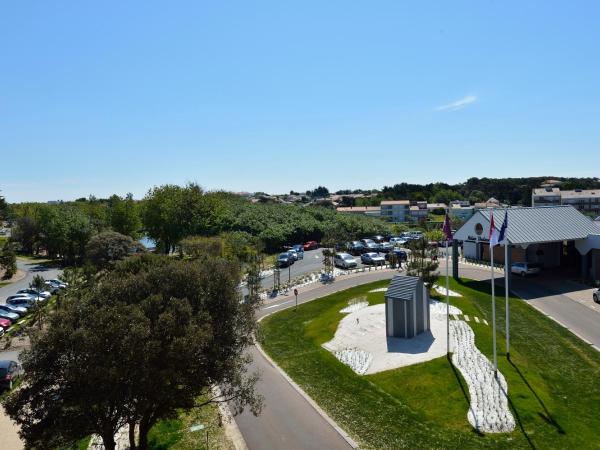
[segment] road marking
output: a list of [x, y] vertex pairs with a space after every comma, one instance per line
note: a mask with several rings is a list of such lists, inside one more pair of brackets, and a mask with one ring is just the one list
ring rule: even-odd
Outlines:
[[291, 303], [295, 300], [289, 300], [287, 301], [273, 305], [269, 306], [267, 306], [261, 309], [269, 309], [284, 305], [288, 303]]

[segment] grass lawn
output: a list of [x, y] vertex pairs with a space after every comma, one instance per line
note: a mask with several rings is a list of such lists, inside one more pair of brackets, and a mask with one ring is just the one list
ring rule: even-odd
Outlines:
[[[332, 338], [343, 315], [339, 311], [352, 298], [366, 295], [370, 304], [383, 303], [383, 293], [368, 293], [374, 288], [386, 286], [390, 283], [385, 281], [357, 287], [300, 306], [296, 313], [292, 308], [275, 314], [262, 321], [263, 347], [272, 358], [341, 426], [364, 448], [600, 448], [600, 355], [561, 326], [542, 315], [518, 298], [511, 298], [511, 362], [505, 357], [503, 289], [497, 287], [498, 358], [500, 371], [507, 378], [510, 405], [517, 424], [513, 433], [481, 435], [474, 431], [467, 420], [469, 397], [467, 384], [445, 357], [417, 365], [366, 376], [359, 376], [320, 346]], [[471, 317], [485, 318], [491, 325], [469, 322], [475, 333], [477, 347], [491, 359], [492, 349], [491, 322], [491, 301], [488, 283], [466, 280], [459, 282], [451, 280], [450, 288], [464, 295], [460, 298], [451, 298], [451, 302]]]
[[[172, 450], [233, 449], [233, 445], [227, 440], [224, 434], [224, 428], [219, 425], [219, 415], [218, 406], [213, 403], [202, 408], [186, 411], [182, 411], [176, 419], [164, 420], [159, 422], [150, 430], [148, 438], [149, 450]], [[190, 427], [198, 424], [202, 424], [206, 427], [202, 431], [191, 432]], [[208, 432], [208, 448], [207, 445], [207, 430]]]

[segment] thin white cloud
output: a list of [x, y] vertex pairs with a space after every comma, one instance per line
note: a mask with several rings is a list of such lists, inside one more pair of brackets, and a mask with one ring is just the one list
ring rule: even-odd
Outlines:
[[454, 111], [462, 109], [466, 107], [471, 104], [475, 103], [477, 101], [477, 97], [473, 95], [468, 95], [464, 97], [451, 103], [439, 106], [434, 109], [437, 111]]

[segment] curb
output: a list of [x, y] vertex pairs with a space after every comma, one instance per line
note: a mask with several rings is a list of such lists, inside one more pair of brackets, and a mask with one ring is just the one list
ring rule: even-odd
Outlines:
[[[223, 418], [223, 424], [225, 435], [233, 445], [236, 450], [248, 450], [248, 447], [244, 438], [226, 402], [219, 402], [218, 405], [219, 410]], [[216, 397], [221, 397], [221, 392], [219, 386], [213, 386], [212, 390]]]
[[309, 395], [305, 393], [301, 387], [297, 384], [267, 355], [258, 342], [254, 344], [261, 354], [284, 378], [310, 405], [353, 449], [357, 449], [358, 445], [334, 420], [329, 417]]

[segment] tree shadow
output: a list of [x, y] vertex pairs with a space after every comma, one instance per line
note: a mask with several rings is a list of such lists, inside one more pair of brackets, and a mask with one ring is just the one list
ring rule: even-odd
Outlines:
[[513, 361], [509, 359], [509, 363], [511, 364], [525, 384], [531, 392], [533, 394], [544, 411], [544, 413], [538, 413], [541, 418], [549, 424], [555, 427], [560, 434], [566, 434], [566, 432], [554, 418], [542, 400], [530, 384], [518, 367]]
[[534, 449], [536, 448], [531, 439], [527, 433], [523, 425], [519, 414], [517, 409], [516, 408], [509, 395], [506, 395], [506, 397], [510, 406], [510, 407], [514, 413], [517, 423], [522, 432], [531, 448]]

